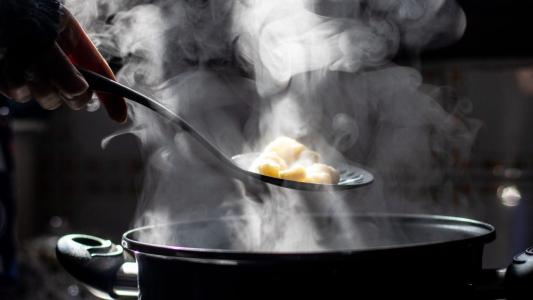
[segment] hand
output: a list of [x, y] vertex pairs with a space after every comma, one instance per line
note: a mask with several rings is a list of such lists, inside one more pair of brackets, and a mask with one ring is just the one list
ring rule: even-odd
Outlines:
[[[24, 79], [16, 81], [9, 78], [0, 78], [0, 91], [8, 97], [21, 102], [34, 98], [43, 108], [52, 110], [58, 108], [64, 102], [71, 108], [75, 110], [83, 109], [93, 96], [88, 84], [74, 65], [86, 68], [114, 80], [115, 78], [110, 67], [91, 41], [78, 22], [67, 9], [63, 8], [63, 12], [59, 37], [49, 48], [36, 54], [32, 64], [26, 69]], [[112, 119], [118, 122], [124, 122], [127, 118], [127, 107], [123, 98], [103, 93], [96, 94]]]

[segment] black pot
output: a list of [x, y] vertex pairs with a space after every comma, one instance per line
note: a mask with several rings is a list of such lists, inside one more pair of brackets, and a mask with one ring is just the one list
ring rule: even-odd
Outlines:
[[[114, 297], [140, 296], [142, 300], [161, 299], [330, 299], [336, 298], [363, 299], [379, 299], [384, 296], [414, 299], [495, 299], [505, 297], [512, 299], [531, 299], [533, 295], [533, 251], [529, 250], [519, 255], [506, 270], [482, 270], [482, 254], [484, 245], [495, 238], [495, 230], [491, 225], [467, 219], [441, 216], [378, 214], [380, 215], [310, 216], [320, 235], [320, 243], [326, 250], [263, 252], [246, 251], [235, 244], [234, 227], [244, 220], [240, 218], [182, 223], [134, 229], [124, 234], [121, 247], [101, 239], [84, 235], [67, 235], [57, 242], [57, 257], [68, 272], [89, 286], [97, 293]], [[350, 223], [358, 232], [358, 246], [348, 246], [347, 237], [338, 234], [339, 221]], [[139, 237], [170, 231], [175, 235], [166, 245], [143, 242]], [[123, 248], [135, 257], [126, 257]]]

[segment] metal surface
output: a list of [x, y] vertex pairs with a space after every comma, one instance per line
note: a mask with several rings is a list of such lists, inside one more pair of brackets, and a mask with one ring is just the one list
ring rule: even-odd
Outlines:
[[120, 297], [139, 297], [139, 291], [137, 285], [138, 271], [138, 267], [137, 263], [133, 262], [125, 262], [118, 271], [116, 275], [116, 280], [113, 289], [114, 294]]
[[[142, 299], [171, 299], [175, 293], [186, 299], [249, 299], [252, 294], [254, 299], [340, 299], [350, 295], [372, 295], [373, 299], [386, 299], [391, 297], [404, 299], [478, 299], [474, 285], [481, 270], [482, 255], [484, 244], [494, 239], [494, 229], [491, 225], [461, 218], [417, 215], [383, 215], [308, 216], [317, 230], [318, 240], [325, 250], [305, 249], [282, 249], [270, 252], [248, 250], [235, 241], [234, 231], [226, 229], [237, 226], [242, 219], [236, 218], [141, 228], [126, 233], [123, 238], [123, 246], [135, 254], [139, 269], [139, 286]], [[157, 233], [171, 233], [165, 245], [144, 243], [135, 236], [149, 234], [152, 229]], [[354, 226], [349, 230], [361, 239], [357, 245], [350, 243], [337, 226], [339, 222]]]
[[[422, 252], [436, 248], [449, 247], [464, 244], [485, 244], [495, 239], [495, 228], [489, 224], [462, 218], [428, 215], [378, 214], [348, 215], [343, 216], [311, 215], [310, 218], [316, 229], [323, 250], [310, 249], [281, 249], [275, 252], [243, 249], [241, 244], [235, 243], [235, 231], [246, 219], [237, 217], [217, 220], [190, 222], [168, 225], [143, 227], [131, 230], [124, 234], [122, 243], [123, 247], [131, 251], [175, 257], [187, 257], [230, 260], [278, 260], [282, 259], [313, 260], [333, 257], [381, 252], [394, 252], [400, 250], [411, 249]], [[343, 235], [338, 226], [340, 222], [351, 225], [358, 234], [358, 240], [355, 246], [349, 235]], [[164, 232], [168, 238], [165, 243], [157, 244], [144, 242], [141, 238], [153, 236], [158, 232]]]
[[239, 166], [243, 171], [248, 172], [250, 177], [255, 177], [263, 181], [277, 185], [294, 189], [303, 190], [327, 190], [328, 188], [332, 190], [347, 190], [363, 186], [371, 183], [374, 179], [373, 175], [369, 172], [362, 168], [354, 165], [342, 165], [334, 167], [339, 171], [340, 179], [338, 183], [334, 185], [324, 184], [317, 184], [300, 182], [287, 180], [266, 176], [248, 171], [245, 170], [253, 163], [260, 153], [247, 153], [233, 156], [232, 158], [233, 162]]
[[339, 170], [343, 171], [341, 183], [333, 185], [327, 185], [306, 183], [280, 179], [251, 172], [238, 165], [237, 159], [249, 156], [245, 154], [240, 156], [236, 156], [234, 160], [230, 159], [216, 146], [210, 142], [192, 126], [175, 113], [160, 103], [138, 92], [119, 83], [87, 70], [78, 68], [85, 78], [93, 90], [115, 94], [131, 100], [157, 112], [189, 134], [193, 137], [214, 156], [215, 156], [227, 172], [227, 173], [249, 185], [257, 184], [259, 182], [265, 182], [270, 184], [292, 189], [315, 191], [326, 190], [344, 190], [357, 188], [368, 184], [373, 181], [373, 177], [369, 172], [354, 166], [334, 166]]
[[[529, 249], [518, 255], [508, 269], [482, 270], [483, 246], [495, 238], [495, 231], [492, 225], [463, 218], [428, 215], [369, 214], [365, 215], [308, 215], [317, 231], [315, 239], [323, 249], [298, 247], [271, 251], [251, 250], [236, 239], [235, 231], [247, 219], [240, 217], [180, 223], [163, 226], [153, 226], [135, 229], [124, 234], [122, 244], [135, 258], [135, 262], [122, 252], [121, 247], [99, 238], [83, 235], [67, 235], [58, 240], [57, 251], [58, 259], [71, 274], [89, 286], [99, 296], [126, 298], [138, 297], [144, 300], [174, 299], [177, 295], [184, 299], [249, 299], [251, 294], [255, 299], [327, 299], [342, 298], [349, 294], [362, 295], [372, 294], [376, 300], [386, 297], [417, 299], [498, 299], [504, 297], [515, 300], [530, 299], [533, 276], [533, 251]], [[155, 234], [166, 238], [160, 243], [145, 243], [139, 236], [153, 238]], [[339, 223], [353, 225], [348, 236], [339, 228]]]

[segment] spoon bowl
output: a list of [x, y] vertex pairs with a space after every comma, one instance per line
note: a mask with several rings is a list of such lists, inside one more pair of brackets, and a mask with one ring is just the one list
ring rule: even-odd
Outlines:
[[249, 175], [265, 182], [292, 189], [313, 191], [328, 190], [345, 190], [357, 188], [371, 183], [374, 178], [372, 174], [359, 166], [345, 164], [335, 167], [339, 173], [340, 177], [338, 184], [319, 184], [280, 179], [281, 178], [272, 177], [249, 171], [248, 169], [256, 158], [261, 154], [259, 153], [253, 152], [251, 153], [245, 153], [233, 156], [232, 161], [241, 169], [249, 173]]

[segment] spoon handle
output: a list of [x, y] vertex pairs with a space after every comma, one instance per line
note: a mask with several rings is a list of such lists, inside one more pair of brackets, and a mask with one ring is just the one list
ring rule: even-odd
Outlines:
[[130, 88], [96, 73], [80, 67], [78, 69], [93, 90], [117, 95], [121, 96], [146, 107], [162, 115], [196, 139], [199, 143], [209, 151], [220, 161], [227, 167], [233, 170], [237, 168], [216, 146], [211, 143], [204, 137], [193, 127], [170, 109], [158, 102]]

